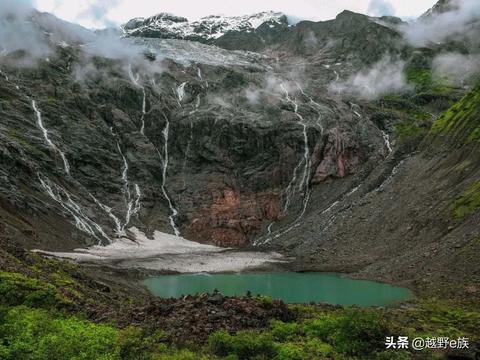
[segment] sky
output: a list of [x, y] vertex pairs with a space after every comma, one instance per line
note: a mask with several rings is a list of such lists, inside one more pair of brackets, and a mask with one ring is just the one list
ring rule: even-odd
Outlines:
[[388, 15], [393, 15], [408, 19], [416, 17], [432, 7], [436, 0], [232, 0], [203, 0], [199, 1], [191, 0], [56, 0], [32, 0], [34, 5], [38, 10], [52, 13], [62, 19], [80, 24], [88, 28], [102, 28], [122, 24], [135, 17], [148, 17], [161, 12], [167, 12], [193, 20], [212, 14], [241, 15], [270, 10], [279, 11], [295, 18], [319, 21], [333, 18], [344, 9], [375, 16]]

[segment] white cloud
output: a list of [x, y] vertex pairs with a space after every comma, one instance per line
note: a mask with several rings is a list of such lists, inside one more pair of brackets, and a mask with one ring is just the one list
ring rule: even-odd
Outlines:
[[371, 0], [369, 5], [368, 8], [367, 13], [370, 15], [379, 17], [380, 16], [394, 16], [396, 12], [395, 8], [394, 7], [389, 1], [385, 0]]
[[329, 87], [332, 92], [348, 95], [364, 99], [372, 100], [387, 94], [404, 92], [410, 88], [404, 74], [405, 62], [400, 60], [393, 60], [387, 56], [369, 68], [350, 76], [347, 80], [339, 82], [333, 82]]
[[468, 84], [469, 81], [473, 82], [478, 79], [480, 72], [480, 55], [467, 55], [456, 53], [445, 53], [436, 57], [433, 62], [433, 69], [438, 76], [445, 77], [452, 83], [456, 85], [463, 85]]
[[432, 42], [437, 43], [441, 42], [446, 39], [457, 36], [461, 38], [470, 36], [475, 37], [479, 36], [475, 29], [471, 29], [470, 24], [472, 20], [480, 17], [480, 0], [456, 0], [457, 4], [457, 9], [449, 12], [442, 13], [432, 18], [420, 20], [416, 22], [403, 27], [403, 30], [408, 40], [415, 46], [422, 46]]

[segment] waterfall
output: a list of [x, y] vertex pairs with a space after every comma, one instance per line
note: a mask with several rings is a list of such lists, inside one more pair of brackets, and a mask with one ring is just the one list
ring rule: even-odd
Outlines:
[[138, 73], [136, 74], [134, 74], [130, 63], [128, 66], [128, 74], [131, 81], [135, 86], [140, 87], [142, 86], [138, 83], [140, 77]]
[[144, 131], [145, 125], [144, 119], [146, 112], [146, 95], [145, 90], [142, 86], [143, 99], [142, 100], [142, 108], [141, 123], [141, 127], [140, 131], [142, 135], [144, 135]]
[[109, 244], [113, 241], [110, 239], [99, 225], [85, 214], [80, 205], [75, 202], [69, 192], [51, 181], [46, 177], [38, 173], [37, 175], [41, 185], [48, 195], [62, 207], [66, 212], [72, 216], [75, 222], [75, 226], [81, 231], [86, 233], [94, 237], [102, 243], [102, 238], [107, 240]]
[[314, 109], [317, 112], [318, 116], [316, 123], [316, 124], [319, 128], [321, 132], [321, 135], [323, 135], [324, 131], [323, 123], [322, 118], [322, 113], [318, 110], [322, 108], [322, 105], [313, 100], [314, 99], [307, 94], [306, 94], [303, 89], [298, 82], [294, 82], [304, 97], [305, 96], [308, 100], [309, 98], [309, 104], [313, 105], [315, 105], [310, 107]]
[[391, 172], [387, 179], [379, 186], [371, 192], [377, 192], [383, 189], [385, 186], [386, 185], [391, 182], [397, 173], [399, 169], [403, 164], [406, 160], [407, 159], [403, 159], [395, 166], [394, 167]]
[[116, 228], [116, 232], [118, 236], [124, 235], [124, 233], [122, 225], [120, 219], [112, 213], [112, 208], [109, 207], [103, 204], [96, 198], [91, 194], [89, 194], [94, 201], [102, 210], [106, 212], [108, 216], [112, 219], [114, 223]]
[[180, 103], [183, 99], [185, 95], [185, 90], [186, 82], [182, 82], [177, 88], [176, 91], [178, 98], [178, 99]]
[[301, 114], [298, 113], [298, 105], [296, 101], [290, 98], [289, 94], [287, 90], [283, 84], [280, 85], [285, 94], [286, 100], [291, 103], [294, 107], [294, 111], [295, 115], [299, 118], [302, 128], [302, 132], [304, 140], [304, 150], [303, 157], [294, 169], [292, 179], [287, 187], [286, 192], [286, 199], [284, 207], [284, 212], [287, 211], [291, 202], [291, 197], [294, 195], [295, 191], [294, 187], [297, 179], [297, 172], [304, 163], [302, 178], [297, 188], [301, 191], [304, 187], [305, 184], [307, 192], [308, 190], [309, 176], [311, 168], [310, 152], [309, 147], [308, 141], [307, 126]]
[[197, 68], [197, 75], [200, 81], [203, 81], [201, 69], [198, 67]]
[[66, 157], [64, 153], [50, 140], [47, 129], [44, 126], [42, 119], [41, 112], [38, 110], [35, 99], [30, 102], [32, 103], [32, 107], [36, 115], [37, 120], [37, 124], [40, 129], [42, 132], [44, 138], [49, 147], [61, 156], [63, 163], [65, 172], [68, 176], [70, 173], [70, 167]]
[[159, 153], [157, 148], [158, 154], [162, 162], [162, 178], [161, 189], [165, 199], [167, 200], [170, 211], [169, 220], [172, 228], [176, 236], [181, 236], [180, 232], [175, 222], [175, 218], [178, 214], [178, 210], [174, 207], [173, 203], [166, 190], [166, 180], [168, 167], [169, 157], [168, 151], [169, 129], [170, 123], [167, 117], [164, 115], [166, 123], [164, 128], [162, 132], [164, 140], [163, 156]]
[[386, 147], [387, 147], [389, 155], [391, 154], [393, 150], [391, 145], [389, 136], [386, 132], [382, 130], [382, 134], [384, 141]]
[[144, 86], [143, 86], [139, 83], [140, 77], [139, 73], [135, 74], [134, 74], [132, 69], [131, 64], [129, 64], [128, 69], [128, 74], [131, 81], [134, 85], [142, 90], [143, 97], [142, 102], [142, 106], [141, 125], [140, 132], [143, 136], [144, 134], [144, 130], [145, 126], [144, 119], [146, 112], [146, 94]]
[[124, 187], [123, 190], [125, 199], [126, 207], [125, 221], [121, 228], [121, 232], [123, 233], [125, 228], [130, 222], [132, 216], [137, 214], [140, 209], [140, 201], [141, 193], [138, 184], [134, 184], [135, 193], [135, 197], [132, 197], [130, 190], [130, 183], [128, 179], [128, 174], [129, 166], [127, 161], [121, 149], [119, 142], [117, 140], [117, 148], [123, 160], [122, 179], [124, 183]]
[[8, 75], [4, 72], [1, 70], [0, 71], [0, 75], [1, 75], [6, 79], [4, 80], [13, 84], [18, 91], [20, 88], [19, 86], [15, 84], [10, 81]]
[[335, 70], [333, 70], [334, 73], [336, 77], [335, 82], [338, 82], [340, 78], [338, 72]]
[[275, 222], [272, 222], [268, 225], [267, 230], [267, 235], [270, 236], [272, 232], [271, 229]]
[[187, 157], [190, 152], [191, 145], [193, 141], [194, 136], [193, 131], [193, 123], [191, 117], [191, 115], [195, 114], [197, 111], [200, 105], [200, 95], [197, 95], [195, 106], [193, 110], [189, 113], [190, 117], [189, 118], [190, 131], [189, 140], [188, 140], [186, 149], [182, 168], [182, 173], [184, 178], [183, 180], [184, 184], [184, 188], [186, 186], [185, 177], [185, 172], [187, 161]]
[[276, 232], [272, 238], [271, 226], [272, 227], [274, 223], [273, 221], [267, 228], [267, 237], [262, 241], [258, 240], [254, 242], [254, 245], [264, 244], [289, 232], [300, 225], [300, 221], [303, 217], [307, 208], [310, 196], [309, 185], [310, 181], [311, 167], [310, 151], [308, 141], [308, 135], [307, 131], [308, 129], [304, 119], [301, 114], [298, 113], [298, 105], [296, 101], [291, 98], [288, 91], [282, 83], [281, 88], [285, 94], [286, 100], [294, 106], [294, 113], [299, 118], [302, 128], [302, 132], [304, 140], [304, 150], [302, 158], [294, 169], [292, 178], [285, 192], [286, 198], [283, 211], [288, 211], [292, 196], [295, 194], [295, 187], [298, 177], [297, 173], [302, 165], [304, 165], [302, 177], [298, 185], [298, 190], [301, 191], [303, 190], [304, 194], [302, 201], [302, 208], [300, 212], [293, 222], [285, 229], [282, 229]]

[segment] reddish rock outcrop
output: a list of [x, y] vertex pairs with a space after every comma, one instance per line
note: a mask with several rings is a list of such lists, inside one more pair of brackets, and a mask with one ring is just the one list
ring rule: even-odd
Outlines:
[[237, 246], [247, 244], [260, 229], [264, 220], [268, 220], [272, 221], [278, 219], [281, 211], [280, 206], [280, 195], [274, 192], [258, 193], [242, 193], [231, 188], [226, 188], [218, 190], [211, 190], [212, 203], [204, 205], [194, 217], [188, 230], [197, 239], [223, 246]]
[[317, 164], [312, 179], [312, 183], [319, 183], [330, 177], [341, 178], [354, 173], [362, 161], [362, 154], [357, 143], [352, 142], [353, 137], [349, 137], [338, 128], [333, 128], [328, 134], [327, 140], [322, 147], [318, 146], [315, 148], [313, 156], [313, 163]]

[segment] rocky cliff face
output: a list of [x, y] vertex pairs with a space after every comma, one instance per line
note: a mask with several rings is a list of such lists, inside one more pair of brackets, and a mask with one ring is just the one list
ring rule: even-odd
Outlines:
[[[345, 11], [331, 21], [288, 26], [284, 17], [272, 13], [233, 19], [208, 18], [192, 25], [184, 19], [163, 14], [147, 19], [134, 19], [123, 27], [125, 38], [119, 39], [62, 26], [57, 20], [35, 13], [5, 20], [7, 25], [39, 27], [37, 19], [43, 17], [40, 51], [11, 48], [0, 59], [1, 166], [0, 175], [0, 216], [9, 233], [29, 247], [56, 250], [72, 249], [81, 245], [110, 243], [134, 225], [149, 234], [156, 230], [179, 234], [191, 240], [227, 246], [259, 245], [273, 247], [298, 256], [306, 267], [328, 269], [340, 267], [374, 273], [381, 279], [396, 277], [395, 255], [400, 253], [414, 269], [421, 256], [433, 260], [433, 254], [445, 255], [444, 243], [464, 250], [464, 244], [449, 238], [454, 230], [469, 240], [477, 234], [469, 214], [458, 227], [449, 220], [448, 204], [464, 190], [465, 183], [477, 175], [478, 160], [466, 145], [447, 157], [428, 146], [430, 127], [438, 115], [462, 97], [466, 90], [434, 77], [432, 68], [438, 52], [445, 48], [413, 48], [393, 22]], [[460, 156], [472, 175], [451, 175]], [[383, 274], [378, 266], [392, 269]]]
[[[66, 225], [72, 221], [90, 241], [106, 243], [133, 224], [149, 229], [178, 230], [190, 238], [227, 245], [250, 243], [266, 223], [288, 215], [290, 209], [283, 209], [287, 200], [294, 206], [303, 198], [313, 175], [316, 181], [352, 174], [366, 157], [382, 157], [385, 152], [382, 134], [373, 123], [366, 121], [358, 135], [352, 133], [358, 126], [349, 106], [333, 98], [326, 104], [314, 103], [304, 89], [280, 72], [238, 65], [224, 66], [202, 64], [180, 65], [172, 61], [165, 63], [166, 69], [154, 74], [115, 61], [99, 60], [91, 70], [85, 62], [80, 49], [71, 46], [57, 49], [58, 55], [40, 63], [36, 69], [16, 69], [3, 66], [7, 78], [2, 84], [2, 111], [4, 115], [4, 161], [15, 167], [16, 176], [4, 176], [4, 193], [14, 205], [26, 211], [50, 207], [53, 214], [64, 214]], [[79, 81], [74, 78], [84, 71], [86, 76]]]

